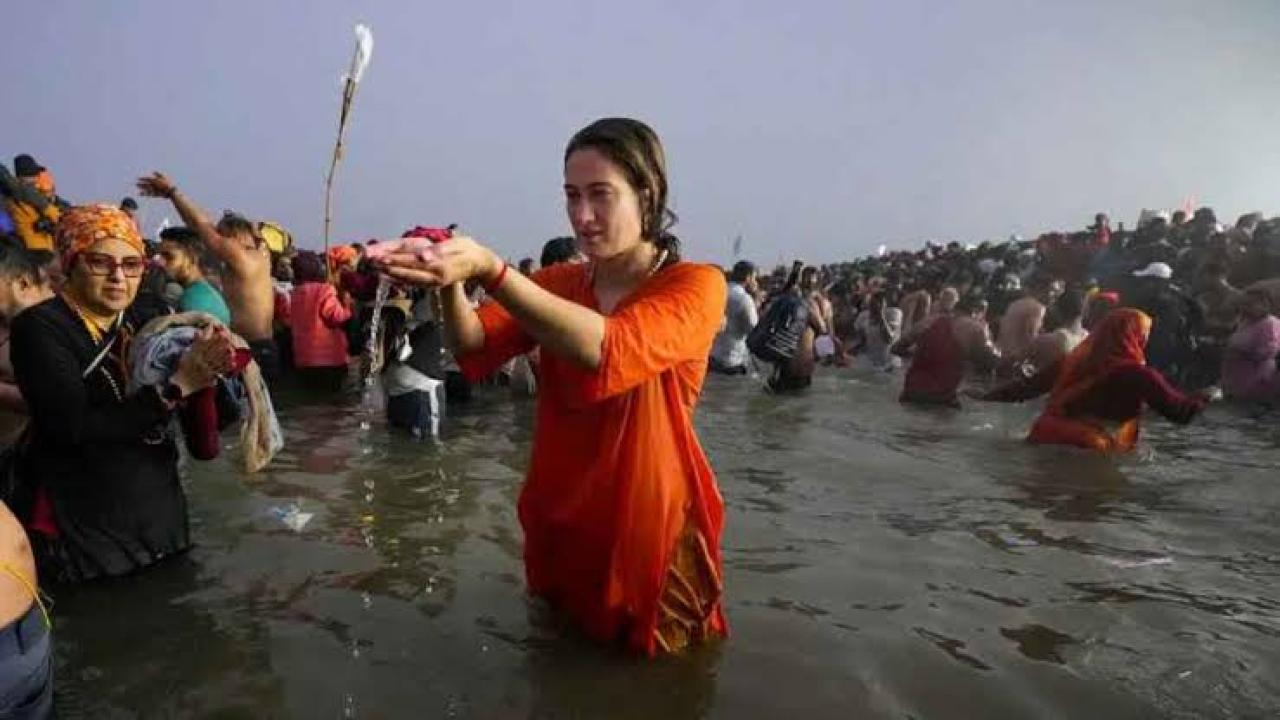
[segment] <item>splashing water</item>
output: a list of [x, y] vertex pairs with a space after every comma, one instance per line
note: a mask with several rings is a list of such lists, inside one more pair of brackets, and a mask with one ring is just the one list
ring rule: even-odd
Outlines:
[[384, 359], [382, 355], [379, 339], [379, 334], [381, 315], [390, 293], [391, 285], [390, 281], [387, 277], [381, 276], [376, 290], [369, 330], [364, 353], [363, 381], [366, 387], [371, 386], [375, 375], [381, 370]]

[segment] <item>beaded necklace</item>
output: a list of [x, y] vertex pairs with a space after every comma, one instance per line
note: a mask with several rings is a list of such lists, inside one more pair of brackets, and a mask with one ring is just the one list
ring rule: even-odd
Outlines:
[[[91, 319], [86, 311], [67, 293], [63, 293], [62, 298], [77, 316], [89, 334], [95, 346], [101, 346], [109, 328], [104, 330], [97, 322]], [[99, 364], [96, 371], [102, 374], [105, 378], [118, 402], [124, 402], [124, 395], [115, 377], [103, 364]], [[123, 311], [117, 315], [111, 326], [123, 330]], [[121, 350], [119, 347], [112, 350]]]

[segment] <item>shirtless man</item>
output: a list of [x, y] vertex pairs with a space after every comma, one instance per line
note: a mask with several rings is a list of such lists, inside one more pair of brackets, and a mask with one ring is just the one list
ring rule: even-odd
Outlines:
[[37, 578], [34, 556], [25, 531], [6, 505], [0, 501], [0, 717], [50, 718], [53, 710], [53, 671], [50, 634], [43, 611], [35, 595]]
[[1088, 331], [1084, 328], [1083, 321], [1085, 299], [1083, 293], [1076, 291], [1069, 291], [1061, 295], [1056, 301], [1054, 307], [1055, 313], [1061, 323], [1061, 327], [1049, 333], [1042, 333], [1032, 342], [1027, 359], [1031, 372], [1041, 372], [1051, 367], [1063, 359], [1088, 336]]
[[1025, 295], [1011, 304], [1000, 321], [997, 341], [999, 350], [1006, 363], [1012, 365], [1026, 359], [1034, 339], [1041, 333], [1048, 306], [1054, 301], [1053, 289], [1054, 283], [1044, 277], [1038, 277], [1033, 282]]
[[937, 301], [932, 308], [930, 314], [934, 316], [943, 315], [952, 315], [960, 298], [959, 293], [956, 288], [949, 286], [944, 286], [939, 292]]
[[143, 196], [169, 199], [188, 228], [193, 230], [212, 252], [227, 265], [227, 271], [223, 277], [223, 293], [232, 317], [231, 329], [247, 341], [255, 359], [267, 380], [277, 379], [281, 370], [278, 351], [273, 334], [273, 323], [275, 299], [270, 251], [252, 223], [242, 216], [228, 213], [215, 226], [202, 211], [179, 190], [173, 181], [159, 171], [150, 176], [139, 179], [137, 185]]

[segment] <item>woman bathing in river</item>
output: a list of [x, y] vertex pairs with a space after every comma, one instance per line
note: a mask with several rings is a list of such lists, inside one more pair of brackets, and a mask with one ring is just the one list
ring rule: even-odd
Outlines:
[[1138, 438], [1141, 413], [1147, 405], [1176, 424], [1188, 424], [1205, 407], [1207, 396], [1185, 395], [1170, 385], [1160, 373], [1146, 365], [1145, 349], [1152, 322], [1150, 317], [1138, 310], [1123, 307], [1108, 314], [1087, 339], [1064, 360], [1046, 409], [1032, 426], [1028, 440], [1034, 443], [1071, 445], [1103, 452], [1127, 452], [1134, 448]]
[[[540, 347], [538, 408], [532, 459], [519, 503], [528, 586], [599, 641], [621, 641], [640, 653], [671, 652], [727, 632], [721, 605], [722, 577], [720, 543], [724, 506], [711, 468], [693, 430], [693, 414], [705, 375], [710, 347], [721, 323], [727, 292], [723, 275], [715, 268], [681, 261], [678, 240], [666, 232], [674, 217], [666, 208], [668, 186], [663, 149], [654, 131], [636, 120], [615, 118], [599, 120], [573, 136], [565, 153], [564, 188], [568, 217], [587, 263], [559, 265], [527, 278], [512, 270], [493, 252], [471, 239], [459, 236], [434, 246], [422, 240], [378, 244], [371, 256], [395, 279], [441, 288], [446, 339], [470, 377], [483, 377], [513, 357]], [[494, 302], [474, 311], [463, 293], [465, 281], [481, 280]]]

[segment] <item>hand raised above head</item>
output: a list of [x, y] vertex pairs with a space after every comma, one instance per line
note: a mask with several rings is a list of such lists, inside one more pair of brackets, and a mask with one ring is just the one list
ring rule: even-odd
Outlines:
[[156, 171], [150, 175], [138, 179], [136, 184], [139, 191], [143, 196], [148, 197], [170, 198], [176, 190], [176, 185], [163, 173]]

